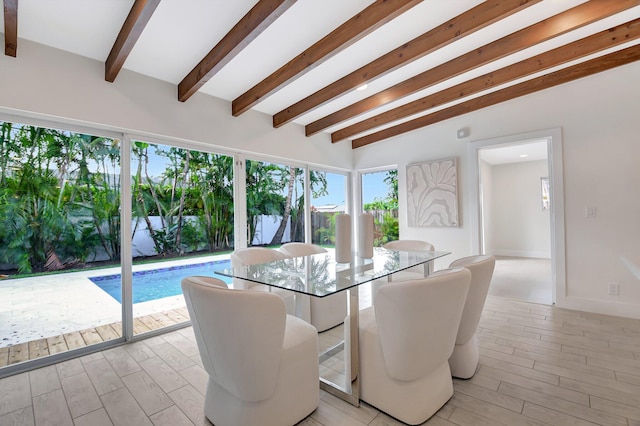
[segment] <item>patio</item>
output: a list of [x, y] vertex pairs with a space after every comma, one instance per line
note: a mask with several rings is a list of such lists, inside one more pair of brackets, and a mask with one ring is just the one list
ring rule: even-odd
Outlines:
[[[92, 282], [89, 277], [103, 275], [120, 274], [120, 267], [114, 267], [23, 278], [0, 280], [0, 367], [114, 339], [122, 336], [121, 322], [122, 308], [118, 302]], [[134, 335], [187, 321], [188, 317], [183, 296], [179, 295], [140, 303], [133, 304]], [[228, 254], [190, 258], [133, 266], [134, 272], [156, 269], [162, 267], [184, 265], [226, 259]]]

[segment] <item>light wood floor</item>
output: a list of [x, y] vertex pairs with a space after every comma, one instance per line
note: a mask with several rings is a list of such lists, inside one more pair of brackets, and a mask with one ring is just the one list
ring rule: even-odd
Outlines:
[[[479, 328], [481, 352], [480, 366], [475, 376], [468, 381], [454, 380], [454, 397], [426, 424], [433, 425], [640, 425], [640, 321], [565, 310], [555, 307], [489, 296]], [[92, 425], [207, 425], [202, 408], [207, 377], [200, 360], [191, 327], [0, 380], [0, 425]], [[401, 424], [365, 403], [356, 408], [323, 392], [319, 407], [302, 425], [394, 425]]]

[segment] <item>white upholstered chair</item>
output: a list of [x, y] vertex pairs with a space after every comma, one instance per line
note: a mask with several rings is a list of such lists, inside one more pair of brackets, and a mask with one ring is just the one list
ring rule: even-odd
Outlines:
[[441, 270], [425, 278], [398, 282], [380, 287], [374, 306], [361, 311], [359, 332], [360, 344], [360, 373], [361, 399], [407, 424], [419, 424], [424, 422], [443, 406], [453, 394], [453, 384], [448, 362], [453, 349], [472, 273], [463, 268]]
[[[346, 293], [342, 292], [334, 295], [321, 298], [315, 297], [309, 297], [309, 303], [310, 323], [320, 332], [330, 329], [344, 322], [345, 317], [347, 314], [347, 306]], [[304, 256], [321, 253], [325, 253], [328, 251], [319, 245], [298, 242], [284, 243], [279, 250], [289, 257]]]
[[[420, 240], [396, 240], [385, 243], [382, 247], [387, 249], [403, 251], [435, 251], [433, 244]], [[424, 277], [424, 269], [422, 265], [420, 265], [395, 274], [393, 274], [393, 280], [406, 279], [414, 279]], [[434, 263], [432, 260], [429, 264], [430, 272], [433, 272]]]
[[290, 242], [288, 243], [282, 244], [279, 250], [287, 256], [289, 257], [302, 256], [325, 253], [328, 251], [319, 245], [301, 242]]
[[[235, 267], [251, 265], [285, 259], [286, 257], [283, 253], [278, 250], [262, 247], [249, 247], [235, 250], [231, 253], [230, 258], [232, 267]], [[234, 278], [234, 288], [239, 289], [247, 289], [262, 285], [240, 279]]]
[[[283, 253], [278, 250], [262, 247], [250, 247], [234, 250], [230, 257], [232, 267], [252, 265], [285, 259], [286, 257]], [[242, 279], [234, 278], [233, 285], [235, 289], [248, 289], [256, 291], [263, 291], [272, 292], [282, 297], [286, 305], [287, 313], [291, 314], [295, 314], [295, 302], [293, 293], [286, 290], [274, 288]]]
[[270, 293], [229, 289], [223, 281], [214, 278], [193, 276], [182, 279], [182, 288], [202, 361], [209, 376], [205, 399], [204, 413], [215, 426], [235, 425], [294, 425], [316, 409], [319, 402], [318, 342], [316, 330], [309, 324], [286, 313], [282, 298]]
[[495, 265], [495, 257], [491, 255], [477, 255], [459, 259], [451, 263], [450, 268], [463, 267], [469, 269], [472, 275], [471, 282], [457, 336], [456, 343], [453, 353], [449, 360], [450, 369], [454, 377], [465, 379], [471, 378], [475, 373], [479, 360], [479, 350], [476, 335], [478, 325], [488, 292]]
[[[381, 286], [386, 284], [390, 281], [402, 281], [406, 280], [419, 279], [424, 277], [424, 265], [419, 265], [393, 274], [383, 279], [374, 280], [371, 284], [372, 300], [375, 300], [376, 293]], [[434, 251], [434, 246], [430, 243], [420, 240], [396, 240], [385, 243], [382, 247], [390, 250], [407, 251]], [[430, 261], [428, 264], [429, 272], [433, 272], [434, 268], [434, 262]]]
[[434, 251], [434, 246], [430, 243], [420, 240], [396, 240], [385, 243], [382, 247], [395, 250], [420, 251]]

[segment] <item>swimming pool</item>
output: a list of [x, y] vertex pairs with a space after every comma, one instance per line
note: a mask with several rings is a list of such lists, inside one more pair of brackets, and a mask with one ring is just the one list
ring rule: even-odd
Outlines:
[[[144, 271], [138, 271], [133, 273], [132, 291], [133, 303], [139, 303], [182, 294], [181, 281], [185, 276], [200, 275], [213, 276], [222, 280], [228, 284], [232, 282], [232, 278], [214, 274], [213, 271], [230, 267], [230, 259], [168, 267]], [[88, 277], [93, 283], [121, 303], [121, 274]]]

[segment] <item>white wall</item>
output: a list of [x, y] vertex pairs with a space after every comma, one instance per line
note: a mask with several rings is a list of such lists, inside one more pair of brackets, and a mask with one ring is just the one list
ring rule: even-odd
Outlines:
[[[484, 221], [479, 226], [480, 231], [489, 230], [493, 229], [493, 224], [492, 220], [493, 216], [492, 208], [493, 204], [493, 195], [492, 191], [493, 185], [492, 166], [479, 158], [478, 164], [481, 192], [479, 195], [479, 200], [482, 204], [482, 215], [479, 219]], [[483, 247], [480, 251], [485, 254], [491, 253], [494, 245], [491, 232], [485, 232], [482, 236]]]
[[[564, 171], [566, 263], [566, 296], [563, 303], [566, 307], [604, 313], [640, 317], [640, 282], [621, 261], [622, 256], [632, 259], [640, 260], [640, 139], [637, 125], [640, 113], [640, 62], [631, 64], [494, 106], [355, 150], [354, 165], [356, 169], [376, 167], [393, 164], [399, 168], [400, 234], [402, 238], [420, 238], [434, 243], [436, 248], [451, 251], [452, 255], [436, 265], [441, 267], [456, 258], [471, 254], [470, 215], [469, 197], [467, 144], [471, 141], [489, 139], [556, 128], [562, 128]], [[405, 168], [408, 163], [451, 157], [458, 156], [461, 228], [408, 228], [402, 206], [406, 201]], [[611, 280], [620, 283], [620, 296], [608, 296], [607, 285]], [[470, 137], [462, 140], [456, 139], [456, 131], [463, 127], [470, 127]], [[585, 206], [597, 207], [596, 218], [584, 218]]]
[[295, 124], [286, 125], [277, 130], [272, 127], [272, 117], [252, 110], [238, 117], [231, 116], [231, 104], [204, 94], [196, 94], [185, 103], [177, 101], [177, 86], [125, 70], [121, 71], [114, 83], [104, 81], [104, 63], [89, 59], [20, 39], [20, 50], [16, 58], [0, 55], [0, 112], [19, 114], [26, 112], [37, 117], [154, 137], [166, 137], [221, 147], [234, 151], [253, 152], [312, 164], [330, 166], [348, 170], [352, 168], [351, 148], [346, 144], [332, 144], [328, 135], [323, 134], [310, 138], [305, 137], [303, 127]]
[[489, 209], [486, 216], [490, 217], [489, 226], [485, 226], [485, 236], [490, 244], [485, 243], [486, 253], [498, 255], [540, 258], [551, 258], [550, 223], [550, 210], [542, 210], [541, 199], [541, 177], [548, 177], [548, 162], [544, 160], [506, 164], [492, 166], [491, 179], [489, 184], [483, 183], [483, 189], [490, 187], [491, 200], [485, 199], [483, 206]]

